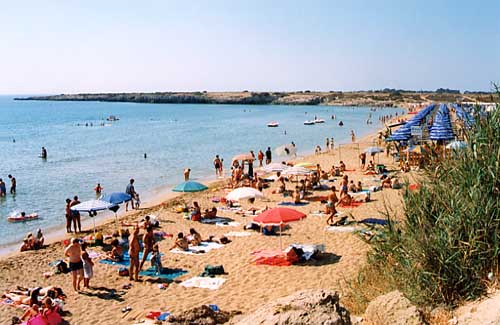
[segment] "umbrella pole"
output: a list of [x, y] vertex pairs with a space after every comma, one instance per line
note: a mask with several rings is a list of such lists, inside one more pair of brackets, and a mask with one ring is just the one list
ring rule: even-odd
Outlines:
[[280, 252], [284, 251], [282, 249], [282, 223], [280, 223], [280, 237], [279, 235], [280, 243]]
[[114, 212], [115, 217], [115, 221], [116, 229], [118, 230], [119, 229], [118, 224], [118, 219], [117, 214], [118, 213]]
[[94, 241], [95, 243], [96, 235], [96, 230], [95, 219], [95, 215], [93, 218], [94, 233]]

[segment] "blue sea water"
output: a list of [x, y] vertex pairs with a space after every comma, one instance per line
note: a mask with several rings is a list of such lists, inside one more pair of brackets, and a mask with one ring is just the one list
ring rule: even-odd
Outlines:
[[[294, 141], [300, 152], [309, 152], [318, 144], [323, 147], [326, 137], [335, 137], [335, 143], [347, 142], [350, 138], [350, 129], [354, 130], [359, 137], [381, 128], [378, 119], [380, 115], [393, 114], [402, 110], [387, 108], [371, 112], [367, 107], [283, 106], [155, 104], [80, 102], [14, 101], [12, 96], [0, 96], [0, 176], [6, 183], [8, 191], [10, 183], [6, 175], [11, 174], [17, 178], [17, 195], [0, 198], [0, 247], [20, 241], [29, 232], [40, 228], [47, 229], [65, 226], [64, 208], [66, 199], [78, 195], [81, 201], [95, 198], [93, 188], [99, 181], [106, 192], [124, 191], [129, 179], [136, 178], [136, 189], [143, 198], [163, 187], [171, 187], [182, 181], [182, 171], [186, 166], [192, 169], [192, 178], [203, 179], [214, 176], [212, 162], [214, 155], [219, 154], [224, 160], [224, 168], [228, 170], [231, 157], [239, 153], [279, 146]], [[40, 220], [23, 223], [8, 223], [6, 217], [15, 210], [39, 213]], [[324, 124], [305, 126], [302, 121], [313, 119], [315, 115], [326, 120]], [[48, 160], [38, 158], [42, 146], [47, 147]], [[121, 120], [114, 122], [103, 121], [108, 115], [116, 115]], [[281, 125], [277, 128], [267, 128], [266, 123], [277, 120]], [[371, 113], [374, 123], [368, 126], [365, 121]], [[336, 125], [341, 119], [344, 123], [344, 128]], [[336, 114], [336, 121], [329, 119], [332, 114]], [[94, 124], [86, 127], [85, 123]]]

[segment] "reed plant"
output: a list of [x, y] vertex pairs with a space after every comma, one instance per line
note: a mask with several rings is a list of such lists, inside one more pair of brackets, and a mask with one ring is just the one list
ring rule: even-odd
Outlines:
[[488, 115], [475, 114], [475, 123], [467, 133], [468, 145], [464, 150], [451, 152], [445, 157], [431, 161], [422, 173], [420, 190], [412, 191], [406, 185], [403, 196], [405, 219], [400, 223], [393, 222], [388, 211], [387, 216], [390, 221], [380, 240], [374, 243], [374, 249], [369, 261], [385, 274], [387, 282], [396, 283], [409, 299], [420, 305], [431, 305], [444, 304], [453, 306], [464, 300], [475, 299], [485, 293], [493, 275], [498, 275], [500, 244], [500, 113], [499, 107]]

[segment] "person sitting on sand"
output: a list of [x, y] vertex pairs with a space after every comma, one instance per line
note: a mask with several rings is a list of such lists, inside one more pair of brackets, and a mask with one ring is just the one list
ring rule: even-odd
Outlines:
[[108, 259], [115, 262], [119, 262], [123, 261], [123, 249], [119, 244], [119, 240], [117, 239], [113, 239], [112, 243], [111, 241], [112, 249], [107, 255], [107, 259]]
[[402, 165], [401, 171], [405, 173], [407, 173], [411, 171], [411, 169], [408, 161], [407, 160], [403, 166]]
[[28, 239], [26, 238], [24, 238], [23, 241], [23, 243], [20, 249], [20, 252], [28, 251], [32, 249]]
[[284, 178], [281, 174], [281, 172], [277, 172], [277, 177], [278, 189], [277, 193], [285, 193], [286, 191], [285, 179]]
[[366, 171], [370, 171], [375, 172], [375, 168], [374, 164], [372, 160], [370, 160], [367, 166]]
[[187, 251], [189, 248], [189, 244], [187, 240], [182, 232], [179, 232], [177, 238], [175, 241], [173, 245], [169, 250], [171, 250], [175, 248], [179, 248], [180, 250]]
[[339, 202], [338, 201], [337, 206], [340, 205], [346, 206], [350, 206], [353, 202], [353, 200], [352, 196], [347, 193], [345, 193], [342, 197], [341, 195]]
[[217, 209], [216, 207], [212, 207], [212, 209], [205, 209], [205, 211], [203, 215], [203, 218], [208, 219], [212, 219], [217, 217]]
[[391, 178], [386, 176], [385, 174], [382, 178], [381, 186], [384, 188], [391, 188], [392, 186]]
[[44, 243], [44, 236], [41, 229], [40, 228], [37, 230], [37, 234], [35, 240], [35, 245], [40, 248], [42, 248]]
[[356, 186], [356, 192], [360, 192], [363, 191], [361, 180], [360, 182], [359, 180]]
[[353, 193], [357, 192], [357, 188], [353, 180], [351, 180], [349, 184], [348, 191], [351, 192], [355, 192]]
[[201, 208], [196, 200], [195, 202], [194, 200], [190, 218], [193, 221], [200, 221], [201, 219]]
[[329, 178], [328, 173], [325, 171], [321, 171], [321, 176], [319, 177], [323, 180], [328, 180]]
[[256, 187], [258, 191], [262, 192], [264, 188], [264, 183], [261, 177], [258, 177], [255, 186]]
[[393, 177], [391, 181], [391, 187], [394, 189], [398, 189], [402, 188], [402, 186], [397, 177]]
[[202, 241], [202, 237], [201, 236], [194, 228], [190, 228], [190, 232], [189, 243], [190, 244], [194, 246], [198, 246]]
[[346, 170], [346, 166], [344, 162], [342, 161], [340, 161], [339, 164], [339, 169], [340, 173], [344, 173]]

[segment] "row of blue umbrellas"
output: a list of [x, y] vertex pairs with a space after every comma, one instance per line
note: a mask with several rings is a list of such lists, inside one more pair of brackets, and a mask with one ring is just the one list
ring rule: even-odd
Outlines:
[[465, 126], [468, 127], [472, 126], [475, 122], [474, 118], [470, 115], [470, 113], [461, 106], [460, 106], [457, 104], [453, 104], [457, 116], [460, 120], [464, 121]]
[[411, 129], [413, 126], [417, 126], [421, 124], [423, 120], [427, 117], [427, 115], [431, 113], [435, 107], [435, 104], [431, 104], [420, 111], [414, 116], [404, 125], [394, 132], [386, 141], [408, 141], [411, 137]]
[[429, 139], [437, 141], [442, 140], [453, 140], [455, 137], [452, 127], [449, 114], [449, 110], [446, 104], [440, 104], [439, 108], [436, 114], [435, 114], [433, 123], [431, 127], [429, 135]]

